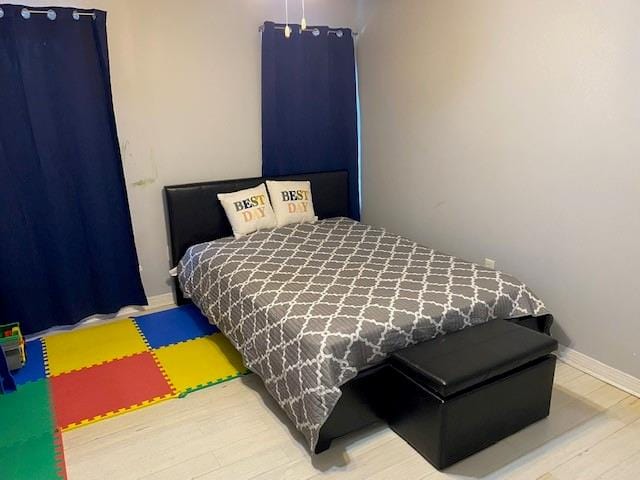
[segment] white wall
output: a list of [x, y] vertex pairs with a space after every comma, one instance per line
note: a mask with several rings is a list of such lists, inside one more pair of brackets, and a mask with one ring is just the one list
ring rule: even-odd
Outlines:
[[640, 2], [633, 0], [482, 0], [385, 0], [363, 3], [368, 21], [358, 47], [363, 131], [364, 221], [385, 226], [425, 244], [479, 262], [486, 257], [496, 259], [499, 268], [517, 275], [539, 294], [556, 317], [555, 333], [564, 344], [640, 378], [640, 253]]
[[[162, 196], [163, 185], [259, 175], [261, 170], [260, 65], [260, 37], [257, 27], [265, 20], [284, 21], [284, 0], [192, 0], [180, 2], [163, 0], [63, 0], [56, 4], [88, 8], [99, 8], [107, 12], [113, 94], [136, 241], [146, 292], [150, 297], [171, 291], [168, 274], [169, 264]], [[337, 26], [354, 26], [358, 17], [356, 0], [306, 0], [306, 12], [309, 23]], [[300, 20], [300, 2], [290, 1], [292, 22]], [[51, 5], [50, 1], [31, 1], [27, 4], [38, 6]]]

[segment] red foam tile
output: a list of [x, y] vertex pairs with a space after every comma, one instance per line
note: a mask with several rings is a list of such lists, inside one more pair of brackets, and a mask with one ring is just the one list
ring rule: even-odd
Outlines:
[[160, 370], [150, 352], [143, 352], [132, 356], [98, 365], [88, 368], [51, 377], [51, 392], [57, 427], [62, 428], [119, 410], [128, 408], [172, 393], [170, 386]]

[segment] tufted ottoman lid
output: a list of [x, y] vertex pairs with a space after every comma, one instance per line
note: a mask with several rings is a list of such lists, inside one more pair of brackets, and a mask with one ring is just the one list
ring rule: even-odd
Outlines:
[[397, 352], [391, 355], [391, 365], [424, 387], [446, 398], [510, 372], [548, 355], [557, 349], [557, 341], [551, 337], [505, 320], [494, 320], [483, 324], [471, 327], [424, 342]]

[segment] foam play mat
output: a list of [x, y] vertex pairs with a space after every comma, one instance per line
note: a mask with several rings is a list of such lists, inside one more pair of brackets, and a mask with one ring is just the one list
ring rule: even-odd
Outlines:
[[108, 362], [89, 368], [51, 377], [52, 402], [58, 427], [63, 431], [76, 426], [93, 422], [112, 415], [155, 403], [172, 397], [175, 392], [156, 362], [151, 352], [141, 352], [141, 353]]
[[145, 351], [147, 348], [144, 340], [139, 333], [133, 319], [126, 319], [110, 323], [53, 335], [45, 337], [44, 341], [49, 363], [49, 373], [53, 376], [94, 366], [106, 362]]
[[56, 429], [51, 405], [50, 386], [47, 379], [42, 378], [19, 386], [16, 392], [0, 395], [0, 471], [2, 479], [21, 480], [66, 478], [60, 432]]
[[235, 350], [226, 338], [218, 333], [210, 336], [189, 340], [181, 343], [160, 348], [155, 353], [161, 365], [177, 391], [183, 396], [193, 391], [237, 377], [239, 372], [246, 371], [239, 353]]
[[0, 466], [11, 474], [6, 478], [66, 478], [60, 432], [105, 419], [166, 400], [184, 396], [196, 390], [221, 383], [248, 373], [239, 354], [222, 334], [194, 306], [188, 305], [164, 311], [49, 335], [45, 338], [27, 342], [27, 364], [13, 375], [18, 386], [17, 392], [0, 395], [0, 406], [2, 430], [0, 434]]
[[6, 444], [0, 443], [0, 461], [2, 478], [7, 480], [66, 479], [66, 472], [61, 439], [58, 431], [52, 430], [36, 436]]

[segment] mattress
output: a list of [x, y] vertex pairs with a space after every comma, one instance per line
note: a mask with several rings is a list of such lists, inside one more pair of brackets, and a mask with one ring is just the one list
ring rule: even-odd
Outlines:
[[313, 452], [321, 428], [340, 398], [340, 387], [366, 368], [382, 361], [392, 352], [441, 335], [492, 320], [547, 314], [545, 306], [526, 285], [513, 277], [428, 248], [382, 229], [344, 218], [334, 218], [310, 224], [297, 224], [260, 232], [238, 239], [226, 238], [190, 247], [178, 265], [178, 275], [183, 291], [230, 340], [242, 355], [247, 367], [260, 376], [269, 392], [303, 435]]

